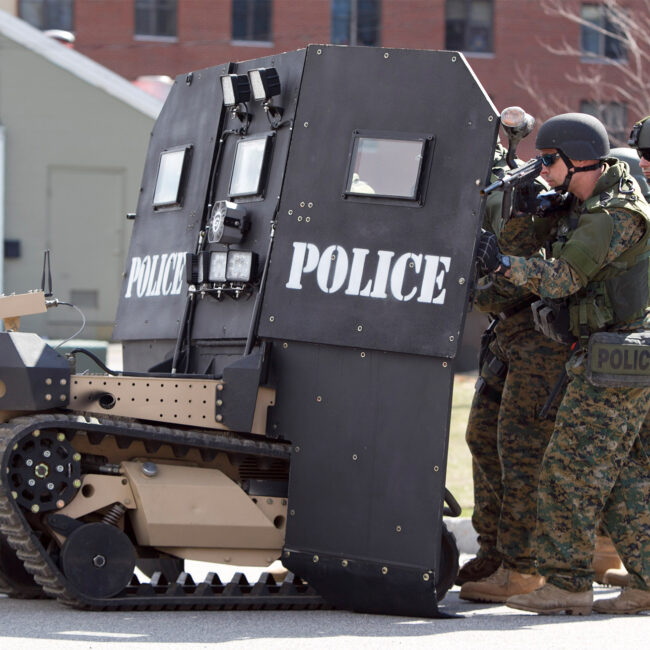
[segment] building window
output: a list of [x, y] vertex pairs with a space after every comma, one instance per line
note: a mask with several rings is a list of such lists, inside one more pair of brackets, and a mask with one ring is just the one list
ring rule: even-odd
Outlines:
[[581, 29], [581, 51], [587, 56], [603, 59], [622, 60], [626, 58], [626, 50], [623, 41], [618, 38], [623, 32], [616, 16], [615, 11], [600, 4], [583, 4], [581, 8], [581, 16], [583, 20], [595, 26], [595, 28], [582, 24]]
[[335, 44], [375, 46], [380, 45], [381, 4], [380, 0], [331, 0], [331, 41]]
[[618, 102], [605, 102], [589, 101], [583, 100], [580, 105], [580, 111], [598, 118], [606, 127], [611, 140], [613, 144], [621, 143], [626, 145], [628, 133], [628, 128], [627, 109], [626, 105]]
[[493, 52], [493, 0], [446, 0], [446, 25], [445, 48], [451, 50], [455, 50], [467, 52]]
[[135, 36], [158, 37], [177, 37], [177, 0], [135, 0]]
[[272, 17], [272, 0], [232, 0], [232, 39], [238, 41], [261, 42], [272, 42], [272, 37], [271, 21]]
[[41, 30], [58, 29], [72, 32], [74, 27], [74, 0], [19, 0], [19, 16], [24, 20], [33, 26]]

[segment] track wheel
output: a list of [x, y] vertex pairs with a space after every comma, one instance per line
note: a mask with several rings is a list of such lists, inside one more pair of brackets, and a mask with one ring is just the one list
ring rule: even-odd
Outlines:
[[0, 593], [5, 593], [11, 597], [24, 599], [41, 598], [46, 597], [40, 586], [36, 584], [31, 574], [26, 571], [21, 561], [17, 556], [15, 550], [11, 547], [3, 536], [0, 536]]
[[436, 585], [436, 592], [438, 601], [442, 600], [448, 591], [453, 585], [457, 576], [459, 568], [459, 553], [454, 535], [449, 531], [443, 522], [442, 528], [441, 547], [439, 570], [439, 579]]
[[60, 563], [63, 572], [72, 587], [87, 597], [104, 598], [112, 597], [122, 591], [130, 582], [136, 562], [135, 550], [127, 535], [114, 526], [103, 523], [89, 523], [81, 526], [71, 533], [62, 547]]

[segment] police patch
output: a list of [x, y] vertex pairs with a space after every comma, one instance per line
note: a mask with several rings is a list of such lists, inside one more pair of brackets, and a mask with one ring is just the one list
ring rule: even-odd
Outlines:
[[615, 333], [601, 332], [593, 334], [589, 339], [587, 377], [592, 384], [599, 386], [650, 386], [650, 331], [633, 333]]

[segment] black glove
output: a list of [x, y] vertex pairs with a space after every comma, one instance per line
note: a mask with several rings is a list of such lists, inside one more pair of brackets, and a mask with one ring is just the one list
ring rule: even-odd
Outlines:
[[481, 235], [478, 246], [476, 260], [477, 269], [480, 277], [489, 274], [499, 267], [501, 263], [501, 256], [498, 245], [496, 236], [490, 232], [482, 229]]
[[512, 205], [512, 212], [514, 216], [523, 216], [535, 214], [538, 207], [538, 203], [537, 196], [540, 188], [532, 178], [529, 182], [519, 186], [514, 189]]

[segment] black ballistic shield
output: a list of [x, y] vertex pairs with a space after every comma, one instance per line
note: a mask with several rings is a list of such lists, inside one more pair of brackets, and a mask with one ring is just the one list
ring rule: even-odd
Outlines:
[[[454, 364], [469, 298], [474, 251], [483, 209], [480, 191], [489, 177], [499, 115], [460, 53], [317, 45], [295, 52], [213, 68], [178, 78], [152, 135], [115, 332], [142, 359], [155, 341], [172, 344], [183, 324], [192, 347], [186, 351], [188, 371], [237, 377], [243, 392], [259, 383], [276, 389], [276, 405], [269, 410], [267, 435], [292, 442], [284, 564], [312, 584], [332, 605], [363, 611], [422, 616], [438, 615], [436, 589], [453, 559], [441, 544], [443, 498]], [[215, 203], [224, 199], [246, 210], [247, 228], [240, 241], [206, 241], [205, 253], [253, 252], [257, 259], [257, 278], [246, 286], [209, 281], [201, 296], [198, 271], [187, 280], [186, 253], [194, 253]], [[252, 99], [234, 112], [223, 107], [220, 75], [274, 67], [278, 72], [282, 92], [265, 103]], [[225, 424], [238, 431], [253, 415], [237, 413], [224, 407]], [[182, 323], [190, 283], [198, 291], [190, 322]], [[251, 345], [260, 362], [231, 366]], [[174, 165], [178, 172], [166, 186], [158, 178]], [[251, 409], [255, 400], [239, 399], [236, 408]], [[260, 293], [262, 272], [268, 281]], [[253, 382], [244, 371], [251, 365]]]

